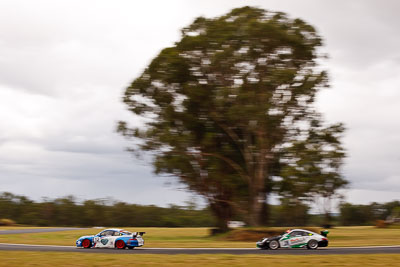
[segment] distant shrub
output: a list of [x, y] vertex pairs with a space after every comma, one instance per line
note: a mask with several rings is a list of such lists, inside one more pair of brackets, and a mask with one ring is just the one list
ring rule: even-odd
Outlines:
[[5, 219], [0, 219], [0, 226], [10, 226], [15, 225], [15, 221], [14, 221], [10, 219], [7, 219], [3, 218]]
[[383, 220], [377, 220], [375, 226], [378, 228], [386, 228], [388, 227], [388, 223], [387, 223]]

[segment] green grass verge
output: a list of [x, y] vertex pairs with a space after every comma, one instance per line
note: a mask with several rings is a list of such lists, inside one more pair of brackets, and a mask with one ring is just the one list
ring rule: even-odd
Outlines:
[[126, 255], [104, 254], [67, 253], [53, 252], [24, 252], [0, 251], [0, 266], [35, 266], [48, 267], [56, 266], [60, 267], [65, 266], [83, 267], [98, 266], [119, 266], [124, 267], [133, 265], [144, 266], [203, 266], [265, 266], [284, 267], [327, 266], [333, 267], [338, 266], [381, 266], [392, 267], [397, 266], [400, 261], [400, 255], [396, 254], [379, 255], [375, 254], [363, 255], [304, 255], [300, 256], [296, 255], [243, 255], [239, 256], [235, 255], [212, 255], [208, 254], [200, 255]]
[[[224, 240], [223, 236], [213, 237], [209, 237], [209, 228], [144, 228], [139, 227], [135, 228], [127, 228], [127, 230], [136, 231], [145, 231], [145, 247], [216, 247], [221, 248], [225, 247], [240, 248], [254, 248], [257, 240], [241, 241], [234, 241]], [[330, 230], [328, 237], [330, 241], [329, 247], [354, 246], [400, 245], [400, 229], [384, 229], [372, 227], [338, 227]], [[90, 229], [69, 231], [43, 233], [27, 234], [0, 235], [0, 243], [46, 244], [47, 245], [74, 245], [77, 238], [83, 235], [90, 235], [98, 233], [100, 229], [88, 228]]]

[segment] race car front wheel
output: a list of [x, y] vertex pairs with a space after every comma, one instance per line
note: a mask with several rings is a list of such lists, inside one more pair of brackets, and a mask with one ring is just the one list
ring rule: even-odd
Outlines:
[[317, 249], [318, 247], [318, 241], [316, 240], [310, 240], [307, 244], [307, 248], [310, 249]]
[[82, 242], [82, 247], [85, 248], [90, 248], [91, 244], [90, 240], [86, 239], [85, 238]]
[[269, 248], [272, 250], [277, 250], [275, 249], [279, 248], [279, 244], [278, 241], [274, 240], [273, 240], [269, 242]]
[[118, 240], [115, 244], [116, 248], [120, 249], [124, 249], [125, 247], [125, 242], [121, 240]]

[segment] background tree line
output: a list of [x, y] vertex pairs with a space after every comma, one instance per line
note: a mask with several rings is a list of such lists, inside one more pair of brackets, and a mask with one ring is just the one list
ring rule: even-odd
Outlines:
[[340, 219], [339, 223], [342, 225], [370, 225], [375, 223], [379, 220], [386, 220], [397, 219], [397, 222], [400, 218], [400, 201], [392, 201], [385, 203], [378, 203], [374, 202], [368, 205], [355, 205], [348, 203], [344, 203], [340, 205]]
[[0, 219], [3, 218], [11, 219], [17, 223], [22, 224], [44, 226], [103, 226], [126, 227], [130, 226], [153, 227], [205, 227], [214, 225], [214, 219], [211, 215], [209, 209], [196, 209], [193, 205], [181, 206], [171, 205], [167, 208], [150, 205], [148, 206], [132, 204], [121, 202], [101, 199], [87, 200], [80, 202], [73, 196], [58, 198], [52, 200], [46, 199], [40, 202], [35, 202], [24, 196], [20, 196], [5, 192], [0, 195]]
[[[170, 205], [166, 208], [151, 205], [147, 206], [108, 200], [86, 200], [80, 203], [74, 196], [52, 199], [45, 199], [40, 202], [33, 201], [26, 197], [5, 192], [0, 195], [0, 219], [10, 219], [19, 224], [42, 226], [78, 226], [149, 227], [216, 227], [217, 223], [209, 207], [199, 209], [189, 202], [187, 206]], [[377, 220], [384, 220], [391, 216], [396, 216], [400, 218], [400, 201], [394, 201], [385, 203], [372, 203], [368, 205], [353, 205], [349, 203], [340, 204], [340, 213], [332, 217], [333, 223], [337, 225], [374, 225]], [[324, 224], [324, 214], [320, 215], [310, 214], [310, 209], [307, 205], [293, 206], [283, 205], [270, 205], [268, 226], [315, 226]], [[241, 216], [235, 216], [234, 220], [245, 220]]]

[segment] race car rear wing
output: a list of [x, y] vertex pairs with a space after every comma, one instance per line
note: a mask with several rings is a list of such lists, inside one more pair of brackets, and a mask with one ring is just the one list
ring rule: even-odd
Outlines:
[[147, 232], [135, 232], [134, 231], [133, 236], [142, 236]]
[[330, 231], [324, 230], [320, 232], [322, 236], [327, 237], [327, 236], [329, 232]]

